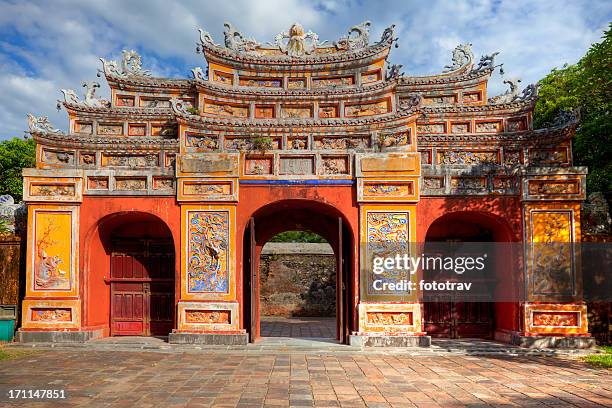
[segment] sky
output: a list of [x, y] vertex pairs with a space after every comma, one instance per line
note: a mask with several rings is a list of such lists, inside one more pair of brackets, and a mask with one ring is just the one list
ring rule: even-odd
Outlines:
[[[475, 57], [499, 51], [496, 62], [503, 62], [506, 78], [522, 78], [522, 86], [538, 81], [553, 68], [577, 62], [593, 42], [598, 42], [612, 20], [612, 2], [608, 0], [423, 0], [408, 1], [322, 0], [318, 1], [292, 0], [219, 0], [212, 1], [126, 0], [72, 0], [14, 1], [0, 0], [0, 140], [24, 135], [27, 125], [26, 113], [47, 116], [56, 127], [66, 130], [67, 122], [66, 111], [56, 111], [56, 101], [62, 98], [60, 89], [74, 89], [81, 95], [81, 81], [98, 80], [102, 86], [101, 97], [109, 94], [104, 78], [96, 78], [97, 71], [101, 66], [100, 57], [119, 60], [122, 49], [136, 49], [142, 56], [143, 68], [150, 69], [155, 76], [191, 78], [190, 71], [195, 66], [206, 66], [202, 55], [196, 54], [197, 27], [209, 31], [217, 43], [223, 43], [223, 22], [228, 21], [245, 34], [263, 43], [273, 40], [274, 36], [296, 22], [317, 33], [321, 40], [336, 40], [345, 34], [351, 26], [366, 20], [371, 20], [370, 41], [377, 40], [388, 25], [395, 24], [400, 47], [391, 51], [390, 62], [403, 65], [404, 75], [423, 75], [439, 73], [450, 62], [452, 49], [459, 43], [472, 42]], [[489, 96], [506, 90], [497, 74], [490, 82]]]

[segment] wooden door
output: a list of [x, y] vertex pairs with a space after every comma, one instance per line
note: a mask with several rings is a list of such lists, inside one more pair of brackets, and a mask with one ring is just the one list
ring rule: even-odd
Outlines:
[[489, 339], [493, 338], [494, 320], [494, 313], [493, 304], [489, 302], [466, 302], [439, 301], [435, 302], [426, 302], [424, 308], [425, 330], [431, 337], [446, 338], [478, 338]]
[[166, 335], [173, 329], [174, 293], [174, 250], [171, 242], [163, 240], [115, 240], [111, 259], [111, 335]]

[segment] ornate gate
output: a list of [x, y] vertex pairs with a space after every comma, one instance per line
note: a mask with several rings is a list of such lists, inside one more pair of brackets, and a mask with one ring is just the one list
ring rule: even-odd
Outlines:
[[142, 240], [115, 240], [113, 244], [114, 250], [111, 257], [111, 335], [167, 335], [173, 327], [174, 291], [174, 250], [171, 242], [163, 240], [140, 239]]

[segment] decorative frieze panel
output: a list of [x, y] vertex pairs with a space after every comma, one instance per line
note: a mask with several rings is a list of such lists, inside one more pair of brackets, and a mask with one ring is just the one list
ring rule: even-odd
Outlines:
[[242, 75], [239, 79], [239, 86], [252, 87], [279, 88], [281, 88], [283, 82], [282, 78], [269, 78], [247, 77], [242, 77]]
[[110, 187], [109, 177], [87, 177], [87, 190], [89, 190], [108, 191]]
[[340, 76], [336, 77], [326, 77], [312, 78], [312, 85], [313, 89], [335, 87], [349, 86], [354, 85], [355, 80], [354, 76]]
[[482, 92], [480, 91], [472, 91], [468, 92], [463, 92], [463, 103], [466, 104], [471, 104], [481, 102], [483, 98], [482, 97]]
[[436, 193], [443, 193], [445, 186], [445, 181], [444, 177], [423, 177], [422, 182], [424, 192], [429, 193], [433, 192]]
[[81, 166], [86, 167], [95, 167], [97, 163], [96, 162], [96, 154], [93, 152], [80, 152], [79, 156], [80, 158], [79, 162]]
[[290, 150], [304, 150], [308, 149], [308, 138], [306, 137], [288, 137], [287, 140], [287, 149]]
[[144, 124], [129, 124], [128, 127], [128, 136], [146, 136], [147, 128], [146, 124], [142, 123]]
[[203, 112], [207, 114], [236, 117], [241, 118], [249, 118], [249, 110], [248, 106], [234, 105], [227, 104], [217, 103], [210, 101], [204, 101], [204, 107]]
[[318, 117], [322, 119], [331, 118], [336, 118], [339, 116], [338, 113], [338, 106], [336, 105], [330, 105], [323, 104], [319, 105], [318, 113]]
[[107, 154], [102, 154], [102, 167], [117, 167], [138, 168], [155, 167], [159, 166], [159, 156], [155, 154], [121, 155]]
[[493, 176], [491, 179], [491, 192], [497, 194], [509, 194], [513, 195], [518, 194], [518, 180], [516, 176]]
[[419, 154], [415, 152], [397, 153], [360, 153], [356, 154], [356, 173], [358, 177], [369, 177], [411, 175], [420, 175]]
[[25, 329], [76, 329], [80, 327], [81, 321], [80, 316], [81, 304], [81, 300], [33, 300], [25, 299], [22, 304], [22, 327]]
[[324, 156], [326, 155], [322, 156], [321, 155], [319, 174], [324, 175], [347, 175], [351, 174], [350, 161], [349, 156]]
[[274, 156], [248, 156], [245, 159], [244, 175], [270, 175], [274, 173]]
[[255, 106], [255, 118], [258, 119], [271, 119], [275, 117], [275, 106], [264, 106], [259, 105]]
[[238, 303], [232, 302], [179, 302], [178, 307], [178, 331], [190, 332], [207, 331], [238, 331], [240, 327], [239, 320], [239, 307]]
[[74, 125], [74, 132], [80, 134], [84, 134], [89, 135], [93, 134], [93, 122], [88, 122], [77, 121]]
[[503, 164], [510, 166], [516, 166], [522, 164], [522, 152], [519, 150], [508, 150], [504, 149], [503, 154]]
[[49, 297], [69, 297], [78, 296], [78, 219], [79, 210], [78, 206], [31, 205], [28, 212], [28, 225], [33, 226], [28, 229], [27, 268], [26, 296]]
[[127, 107], [134, 107], [135, 105], [135, 96], [131, 95], [124, 95], [118, 94], [116, 97], [116, 106]]
[[224, 72], [215, 70], [213, 70], [213, 81], [226, 85], [232, 85], [233, 81], [233, 75], [229, 73]]
[[438, 163], [442, 165], [467, 165], [471, 166], [489, 164], [499, 164], [498, 152], [494, 151], [467, 151], [463, 150], [459, 151], [451, 150], [438, 150]]
[[175, 184], [175, 179], [172, 177], [158, 177], [154, 176], [152, 179], [153, 186], [152, 186], [154, 191], [174, 192]]
[[240, 153], [224, 153], [222, 154], [209, 155], [205, 154], [190, 154], [180, 155], [177, 176], [187, 176], [191, 175], [201, 177], [201, 176], [214, 177], [231, 177], [238, 176], [239, 173]]
[[360, 202], [372, 202], [393, 201], [397, 202], [410, 201], [418, 201], [417, 179], [391, 180], [376, 180], [359, 178], [357, 186], [357, 200]]
[[428, 134], [445, 133], [446, 131], [446, 124], [444, 123], [427, 123], [423, 124], [417, 124], [417, 134]]
[[117, 177], [115, 180], [115, 190], [122, 191], [147, 191], [147, 177]]
[[217, 136], [209, 135], [197, 134], [189, 132], [185, 132], [185, 146], [190, 147], [197, 148], [198, 150], [209, 151], [219, 150], [219, 141]]
[[280, 118], [312, 118], [312, 106], [305, 105], [301, 106], [283, 105], [280, 110]]
[[235, 269], [236, 265], [235, 256], [235, 207], [223, 206], [200, 206], [182, 205], [182, 229], [184, 236], [185, 244], [182, 249], [181, 283], [181, 299], [190, 300], [200, 299], [214, 300], [231, 300], [235, 298]]
[[170, 108], [171, 106], [170, 102], [168, 98], [157, 98], [141, 97], [140, 100], [140, 107], [151, 108]]
[[427, 95], [423, 97], [423, 105], [441, 105], [456, 104], [457, 100], [457, 96], [454, 94], [447, 95]]
[[422, 322], [421, 313], [421, 306], [417, 303], [405, 303], [401, 304], [385, 303], [360, 303], [358, 311], [359, 319], [359, 332], [362, 333], [398, 333], [414, 334], [421, 333], [421, 326]]
[[113, 124], [109, 123], [99, 123], [97, 127], [97, 134], [105, 136], [119, 136], [123, 135], [123, 123], [117, 123]]
[[380, 148], [384, 148], [404, 146], [410, 145], [411, 143], [410, 130], [406, 130], [404, 131], [390, 133], [382, 132], [378, 134], [378, 145]]
[[522, 117], [520, 118], [515, 118], [509, 119], [507, 120], [506, 131], [509, 132], [517, 132], [527, 130], [527, 122], [526, 118]]
[[450, 129], [451, 127], [451, 133], [469, 133], [470, 131], [470, 123], [468, 122], [451, 122]]
[[279, 161], [279, 175], [311, 175], [315, 174], [314, 156], [280, 156]]
[[75, 151], [67, 151], [42, 148], [41, 155], [41, 162], [52, 165], [63, 166], [73, 166], [75, 163]]
[[179, 181], [179, 186], [178, 201], [238, 201], [238, 185], [235, 179], [207, 179], [181, 178]]
[[477, 121], [475, 125], [475, 132], [478, 133], [497, 133], [502, 131], [502, 125], [501, 121]]
[[559, 148], [537, 149], [536, 148], [530, 149], [528, 154], [529, 160], [529, 165], [546, 166], [554, 166], [556, 165], [561, 166], [570, 164], [569, 159], [569, 148], [565, 147]]
[[176, 124], [166, 123], [152, 123], [151, 126], [151, 135], [153, 136], [178, 137], [178, 129]]
[[363, 85], [376, 82], [381, 80], [381, 70], [376, 70], [374, 71], [370, 71], [362, 73], [361, 74], [361, 84]]
[[[24, 181], [23, 198], [25, 202], [82, 202], [82, 177], [41, 177], [35, 174], [30, 175], [24, 174]], [[58, 176], [62, 176], [61, 172]]]
[[487, 177], [462, 177], [451, 177], [450, 182], [451, 194], [468, 195], [476, 193], [484, 193], [488, 192], [487, 187]]
[[287, 84], [288, 89], [306, 89], [307, 85], [306, 84], [306, 78], [289, 78]]
[[167, 172], [163, 172], [158, 169], [153, 172], [146, 170], [129, 170], [93, 170], [85, 172], [85, 189], [84, 193], [87, 195], [98, 195], [149, 196], [166, 196], [175, 194], [175, 179], [173, 174]]
[[584, 200], [586, 196], [585, 187], [585, 175], [577, 174], [560, 174], [556, 175], [544, 176], [530, 175], [523, 178], [523, 200]]
[[389, 112], [389, 100], [382, 100], [384, 101], [372, 102], [366, 102], [358, 104], [345, 105], [345, 110], [344, 115], [347, 117], [355, 117], [370, 116], [375, 115], [384, 114]]
[[370, 136], [352, 136], [348, 137], [342, 136], [315, 136], [314, 141], [314, 149], [319, 150], [335, 150], [358, 149], [364, 149], [369, 147], [370, 143]]
[[524, 326], [528, 335], [551, 335], [556, 334], [560, 335], [567, 334], [588, 334], [587, 306], [582, 304], [568, 304], [546, 303], [535, 304], [530, 303], [524, 305], [525, 311], [525, 322]]

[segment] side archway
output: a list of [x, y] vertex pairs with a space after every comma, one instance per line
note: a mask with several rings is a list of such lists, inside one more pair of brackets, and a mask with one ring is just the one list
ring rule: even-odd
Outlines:
[[443, 299], [424, 303], [424, 330], [433, 337], [460, 338], [474, 337], [492, 339], [498, 331], [515, 331], [519, 325], [519, 312], [518, 301], [504, 301], [513, 298], [512, 294], [518, 292], [517, 284], [521, 281], [523, 272], [520, 267], [520, 262], [512, 242], [518, 242], [519, 238], [507, 221], [498, 215], [481, 211], [456, 211], [442, 215], [431, 223], [425, 236], [425, 246], [429, 243], [460, 243], [464, 242], [483, 243], [489, 252], [489, 262], [493, 257], [494, 276], [489, 277], [494, 293], [490, 293], [492, 301], [457, 302]]
[[85, 256], [83, 265], [85, 281], [83, 285], [84, 310], [85, 324], [90, 327], [101, 327], [106, 335], [154, 335], [165, 336], [176, 327], [175, 313], [177, 297], [176, 241], [169, 226], [159, 217], [150, 213], [135, 211], [121, 211], [104, 216], [93, 225], [86, 235], [84, 252]]

